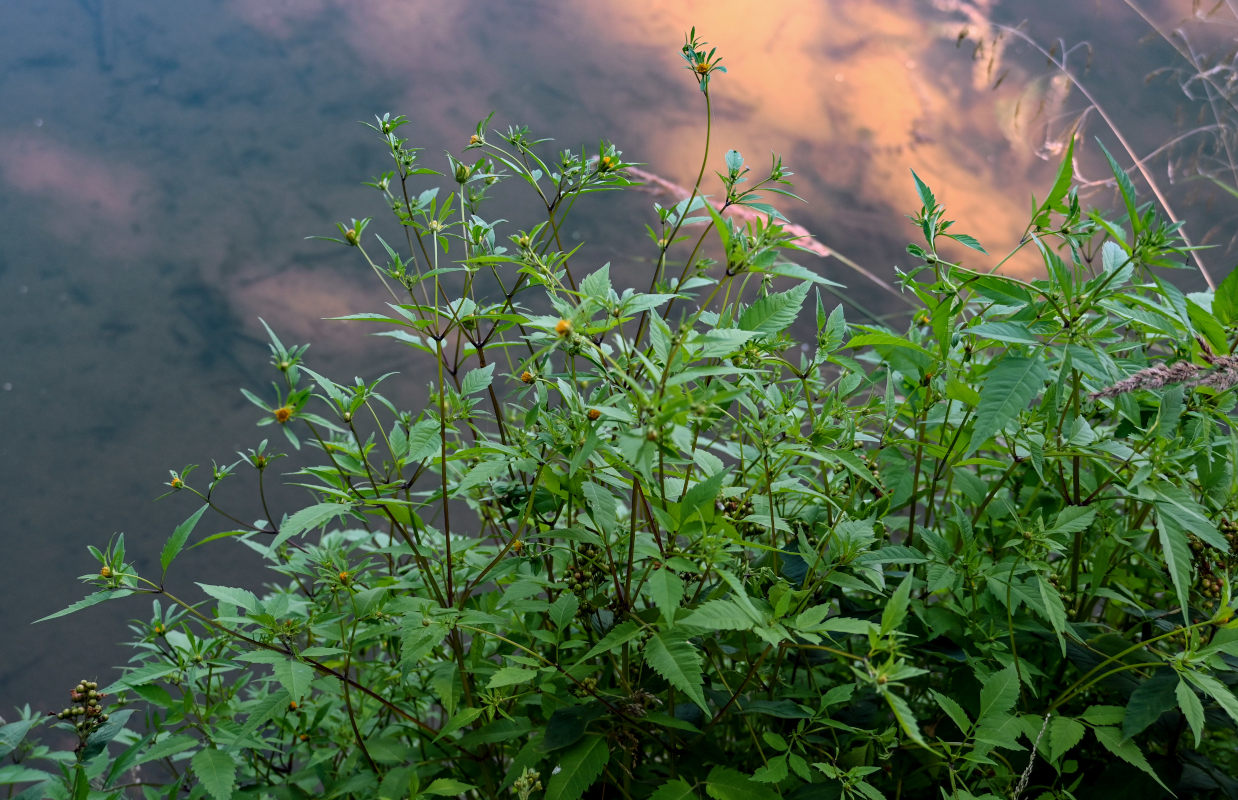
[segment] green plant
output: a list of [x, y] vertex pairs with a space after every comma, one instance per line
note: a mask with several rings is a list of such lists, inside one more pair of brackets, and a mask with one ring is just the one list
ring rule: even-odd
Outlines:
[[[450, 196], [414, 183], [431, 174], [389, 114], [371, 124], [396, 166], [373, 181], [404, 232], [401, 252], [355, 219], [333, 240], [357, 251], [395, 299], [385, 311], [355, 315], [433, 366], [428, 401], [416, 411], [378, 391], [386, 377], [341, 385], [305, 365], [306, 350], [269, 335], [278, 384], [249, 398], [300, 454], [286, 480], [309, 491], [311, 503], [288, 512], [268, 507], [264, 485], [277, 458], [266, 440], [195, 487], [191, 467], [172, 474], [167, 486], [201, 504], [164, 545], [157, 579], [126, 563], [123, 538], [98, 552], [97, 591], [61, 614], [127, 595], [154, 595], [151, 618], [134, 623], [136, 656], [112, 691], [121, 707], [75, 757], [27, 742], [33, 715], [0, 729], [15, 764], [0, 768], [0, 781], [33, 784], [27, 797], [609, 797], [1085, 797], [1149, 778], [1184, 795], [1203, 785], [1232, 797], [1238, 625], [1230, 592], [1238, 442], [1228, 421], [1237, 380], [1238, 278], [1231, 275], [1214, 292], [1182, 295], [1156, 269], [1181, 261], [1177, 229], [1137, 202], [1125, 173], [1113, 166], [1126, 206], [1119, 220], [1083, 210], [1072, 188], [1071, 152], [1022, 239], [1042, 255], [1047, 277], [1034, 281], [974, 272], [939, 256], [942, 236], [972, 247], [918, 177], [916, 266], [900, 276], [919, 307], [900, 327], [850, 324], [813, 289], [830, 283], [790, 261], [797, 244], [760, 192], [787, 193], [788, 172], [777, 158], [758, 180], [735, 150], [727, 154], [716, 201], [702, 194], [709, 146], [689, 198], [656, 211], [648, 232], [657, 260], [648, 291], [632, 289], [563, 244], [559, 230], [581, 195], [629, 186], [619, 149], [547, 154], [526, 128], [477, 128], [466, 149], [476, 161], [449, 160]], [[200, 584], [210, 601], [192, 603], [171, 590], [167, 573], [209, 508], [219, 511], [216, 488], [243, 470], [256, 476], [267, 519], [220, 532], [267, 559], [277, 579], [262, 590]], [[481, 215], [488, 188], [501, 179], [524, 182], [546, 222], [505, 235]], [[691, 31], [681, 52], [707, 103], [720, 60]], [[737, 223], [732, 205], [763, 211], [759, 222]], [[124, 727], [138, 707], [145, 712], [144, 734]], [[59, 759], [58, 773], [32, 765]]]

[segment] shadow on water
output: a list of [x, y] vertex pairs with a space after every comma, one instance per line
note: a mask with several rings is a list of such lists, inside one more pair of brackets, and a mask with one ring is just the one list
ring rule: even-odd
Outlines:
[[[272, 377], [260, 314], [288, 344], [311, 342], [310, 366], [342, 380], [400, 370], [390, 389], [411, 408], [426, 392], [417, 358], [364, 326], [323, 321], [325, 317], [383, 309], [386, 298], [354, 251], [303, 238], [333, 232], [336, 220], [368, 216], [395, 241], [374, 191], [357, 185], [388, 169], [380, 143], [354, 122], [388, 111], [414, 120], [406, 130], [437, 169], [445, 149], [458, 154], [477, 120], [496, 110], [495, 125], [524, 124], [575, 149], [613, 139], [629, 159], [677, 184], [690, 184], [700, 166], [702, 98], [677, 61], [682, 32], [693, 25], [722, 52], [730, 71], [716, 83], [714, 146], [707, 176], [733, 146], [758, 170], [778, 150], [807, 203], [779, 207], [829, 246], [890, 281], [912, 234], [912, 166], [931, 183], [963, 229], [999, 253], [1017, 240], [1031, 195], [1048, 187], [1057, 164], [1037, 156], [1083, 109], [1076, 94], [1045, 102], [1049, 70], [1028, 48], [1008, 47], [1000, 87], [958, 35], [975, 11], [1013, 23], [1030, 15], [1035, 36], [1095, 37], [1098, 59], [1089, 77], [1136, 112], [1124, 120], [1145, 154], [1173, 133], [1177, 86], [1141, 82], [1174, 54], [1156, 43], [1134, 47], [1148, 28], [1117, 4], [1080, 8], [1078, 3], [800, 0], [757, 12], [740, 0], [677, 4], [640, 0], [621, 6], [549, 2], [422, 4], [399, 2], [224, 0], [209, 4], [141, 4], [104, 0], [50, 0], [41, 4], [0, 3], [0, 340], [0, 492], [6, 513], [0, 529], [13, 570], [0, 587], [5, 657], [0, 660], [0, 715], [16, 704], [49, 705], [83, 674], [106, 680], [124, 659], [125, 619], [145, 617], [149, 607], [137, 599], [36, 627], [27, 623], [82, 596], [76, 576], [94, 569], [83, 547], [123, 530], [141, 568], [151, 568], [169, 531], [196, 508], [182, 496], [150, 503], [185, 464], [228, 463], [266, 436], [285, 449], [236, 389], [242, 384], [266, 397]], [[613, 262], [612, 275], [644, 288], [654, 249], [641, 233], [653, 198], [631, 192], [587, 198], [566, 232], [572, 245], [584, 240], [582, 271]], [[225, 541], [176, 566], [171, 581], [259, 584], [261, 568]], [[879, 318], [897, 309], [875, 285], [833, 260], [805, 255], [801, 263], [849, 287], [839, 297]], [[251, 487], [239, 479], [221, 495], [245, 520], [259, 517]], [[514, 187], [489, 213], [521, 226], [524, 198]], [[1157, 19], [1173, 22], [1173, 3], [1148, 3]], [[1095, 153], [1086, 153], [1080, 167], [1096, 176]], [[1234, 207], [1212, 194], [1219, 220]], [[285, 508], [305, 499], [290, 491]]]

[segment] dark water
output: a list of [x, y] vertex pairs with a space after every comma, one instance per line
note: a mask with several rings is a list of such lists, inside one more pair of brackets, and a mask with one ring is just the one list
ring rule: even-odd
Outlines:
[[[477, 120], [494, 110], [498, 127], [521, 122], [570, 146], [614, 139], [629, 158], [681, 184], [695, 176], [702, 144], [702, 98], [677, 59], [684, 30], [692, 24], [722, 53], [731, 73], [716, 79], [713, 169], [732, 146], [760, 167], [774, 150], [784, 155], [807, 205], [783, 205], [788, 216], [855, 261], [889, 280], [912, 230], [901, 215], [914, 210], [909, 166], [932, 184], [960, 224], [1000, 254], [1019, 238], [1031, 192], [1045, 193], [1057, 165], [1052, 152], [1088, 102], [1075, 91], [1053, 94], [1053, 71], [1029, 47], [1012, 42], [998, 62], [956, 39], [968, 16], [946, 2], [682, 2], [579, 3], [226, 0], [168, 4], [121, 0], [8, 0], [0, 6], [0, 537], [0, 716], [18, 703], [53, 708], [71, 682], [88, 675], [107, 680], [124, 657], [125, 619], [148, 617], [150, 607], [137, 598], [34, 627], [29, 623], [85, 594], [75, 577], [98, 569], [84, 548], [123, 530], [137, 568], [152, 573], [170, 529], [197, 507], [183, 496], [154, 503], [171, 468], [231, 461], [266, 435], [237, 387], [263, 388], [268, 380], [260, 314], [289, 342], [313, 341], [311, 365], [340, 379], [414, 367], [398, 346], [322, 317], [380, 308], [385, 296], [353, 252], [303, 237], [332, 232], [334, 220], [383, 214], [375, 194], [358, 183], [387, 169], [381, 146], [356, 122], [390, 110], [414, 121], [404, 129], [438, 166], [445, 148], [459, 153]], [[1178, 56], [1124, 3], [1072, 1], [966, 6], [1010, 24], [1034, 14], [1026, 31], [1042, 42], [1091, 40], [1094, 58], [1084, 78], [1143, 155], [1193, 124], [1200, 109], [1166, 75], [1146, 85], [1144, 76]], [[590, 243], [586, 257], [643, 286], [649, 261], [639, 239], [650, 197], [589, 198], [569, 233]], [[1168, 186], [1167, 157], [1150, 162], [1174, 198], [1204, 222], [1187, 230], [1222, 246], [1204, 258], [1219, 279], [1231, 264], [1233, 201], [1203, 180]], [[174, 569], [169, 583], [193, 597], [192, 581], [258, 583], [263, 575], [243, 548], [225, 543], [195, 553]], [[880, 313], [893, 307], [880, 289], [830, 258], [804, 262], [851, 287], [849, 298]], [[1168, 30], [1191, 11], [1185, 2], [1139, 5]], [[238, 479], [222, 502], [256, 518], [251, 486]], [[1234, 28], [1191, 28], [1201, 50], [1226, 44]], [[1093, 147], [1081, 156], [1086, 175], [1102, 177]], [[410, 379], [391, 387], [410, 404], [420, 389]], [[1112, 137], [1093, 113], [1084, 119], [1086, 133]], [[506, 204], [490, 213], [520, 220], [520, 207]], [[1083, 74], [1084, 53], [1070, 61]]]

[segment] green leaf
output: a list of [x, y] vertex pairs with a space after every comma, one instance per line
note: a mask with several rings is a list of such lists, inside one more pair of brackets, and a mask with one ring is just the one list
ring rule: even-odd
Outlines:
[[0, 726], [0, 759], [6, 758], [24, 739], [30, 729], [39, 724], [43, 720], [37, 716], [27, 719], [22, 719]]
[[421, 790], [421, 794], [448, 797], [457, 797], [475, 789], [476, 787], [453, 778], [442, 777], [434, 780], [428, 786]]
[[1233, 269], [1227, 276], [1216, 288], [1212, 303], [1212, 311], [1217, 320], [1228, 327], [1238, 324], [1238, 269]]
[[977, 719], [977, 725], [988, 721], [995, 721], [1009, 714], [1017, 701], [1019, 693], [1019, 682], [1015, 667], [1011, 665], [981, 681], [980, 709]]
[[351, 504], [335, 503], [322, 503], [303, 508], [284, 520], [277, 535], [269, 545], [269, 549], [273, 552], [287, 540], [308, 530], [320, 527], [335, 519], [348, 513], [351, 508]]
[[929, 689], [930, 692], [938, 704], [946, 713], [959, 729], [965, 737], [973, 727], [964, 709], [955, 701], [951, 698], [940, 693], [935, 690]]
[[904, 733], [916, 743], [930, 752], [934, 752], [925, 740], [919, 728], [918, 723], [905, 699], [893, 691], [887, 686], [879, 686], [879, 691], [885, 698]]
[[1155, 521], [1163, 556], [1176, 591], [1180, 611], [1186, 624], [1189, 624], [1188, 596], [1190, 589], [1190, 574], [1192, 558], [1187, 535], [1182, 528], [1164, 514], [1158, 513]]
[[1195, 740], [1196, 749], [1200, 746], [1204, 724], [1204, 709], [1202, 703], [1188, 683], [1180, 678], [1175, 689], [1175, 696], [1184, 717], [1188, 723]]
[[564, 629], [574, 620], [580, 605], [579, 599], [573, 593], [564, 591], [550, 607], [549, 612], [551, 619], [559, 629]]
[[643, 634], [643, 629], [636, 621], [629, 620], [615, 627], [586, 653], [577, 663], [582, 663], [602, 654], [610, 652], [639, 637]]
[[753, 331], [764, 334], [777, 334], [790, 327], [800, 312], [810, 287], [810, 283], [804, 282], [783, 293], [770, 294], [757, 300], [739, 316], [738, 327], [746, 331]]
[[963, 458], [969, 456], [1019, 415], [1040, 392], [1048, 376], [1047, 368], [1040, 359], [1007, 354], [999, 361], [985, 379], [976, 413], [976, 420], [971, 439]]
[[273, 673], [276, 679], [285, 689], [291, 698], [298, 701], [308, 694], [309, 687], [316, 675], [316, 669], [311, 665], [295, 660], [282, 657], [272, 665]]
[[1138, 746], [1132, 741], [1125, 739], [1117, 728], [1111, 727], [1094, 727], [1093, 731], [1097, 739], [1109, 752], [1153, 778], [1161, 787], [1172, 794], [1153, 769]]
[[644, 661], [673, 686], [681, 691], [706, 712], [710, 713], [703, 694], [703, 680], [699, 653], [683, 634], [658, 631], [647, 640], [643, 649]]
[[531, 682], [538, 676], [538, 670], [520, 667], [502, 667], [493, 674], [487, 684], [487, 688], [491, 689]]
[[256, 596], [248, 590], [240, 588], [197, 583], [200, 588], [209, 595], [221, 602], [242, 608], [251, 613], [257, 613], [261, 606]]
[[175, 528], [171, 536], [165, 544], [161, 554], [161, 567], [162, 575], [166, 576], [167, 570], [174, 559], [182, 550], [191, 532], [205, 512], [209, 508], [209, 504], [205, 504], [193, 514]]
[[1129, 176], [1119, 165], [1097, 137], [1097, 143], [1109, 164], [1124, 202], [1129, 220], [1133, 228], [1139, 225], [1139, 216], [1137, 212], [1136, 201], [1137, 195]]
[[675, 613], [683, 599], [685, 588], [682, 579], [672, 570], [663, 568], [655, 570], [649, 575], [646, 585], [650, 598], [661, 613], [664, 620], [670, 625], [674, 622]]
[[663, 784], [649, 796], [649, 800], [688, 800], [697, 798], [692, 786], [681, 778], [670, 780]]
[[603, 772], [609, 759], [609, 751], [604, 737], [589, 735], [558, 759], [558, 771], [551, 777], [546, 790], [546, 800], [578, 800]]
[[882, 615], [881, 632], [882, 637], [898, 629], [907, 615], [912, 581], [912, 577], [909, 573], [894, 591], [886, 604]]
[[596, 271], [583, 278], [580, 283], [580, 290], [582, 295], [600, 301], [605, 302], [609, 300], [612, 289], [609, 273], [610, 264], [606, 263]]
[[61, 617], [112, 599], [123, 597], [133, 594], [135, 590], [125, 589], [100, 590], [88, 596], [53, 614], [37, 619], [35, 623], [42, 622]]
[[773, 789], [755, 781], [736, 770], [723, 766], [716, 766], [710, 771], [706, 784], [706, 793], [716, 800], [777, 800], [779, 794]]
[[1131, 694], [1127, 703], [1122, 728], [1124, 738], [1131, 739], [1152, 724], [1166, 712], [1178, 706], [1175, 689], [1180, 680], [1171, 672], [1167, 670], [1155, 673], [1149, 678], [1141, 682]]
[[1158, 518], [1164, 517], [1168, 525], [1176, 529], [1184, 529], [1221, 552], [1229, 552], [1230, 548], [1226, 539], [1222, 536], [1204, 508], [1196, 502], [1186, 490], [1165, 481], [1148, 481], [1144, 488], [1153, 494]]
[[1234, 721], [1238, 724], [1238, 700], [1220, 680], [1210, 675], [1192, 672], [1184, 672], [1184, 677], [1198, 688], [1213, 699]]
[[0, 785], [8, 785], [31, 782], [52, 780], [54, 776], [48, 773], [19, 764], [7, 764], [0, 767]]
[[[754, 623], [735, 603], [725, 599], [716, 599], [707, 601], [694, 609], [680, 621], [678, 625], [709, 631], [732, 630], [750, 630]], [[821, 606], [827, 612], [831, 609], [827, 603]]]
[[495, 364], [491, 363], [485, 366], [470, 370], [461, 381], [460, 388], [460, 396], [467, 396], [487, 389], [492, 384]]
[[1080, 718], [1093, 725], [1107, 726], [1121, 723], [1125, 715], [1125, 707], [1113, 705], [1095, 705], [1086, 709]]
[[1031, 330], [1027, 324], [1018, 322], [1000, 321], [1002, 322], [988, 322], [972, 326], [961, 331], [963, 334], [991, 340], [1023, 344], [1039, 344], [1040, 340]]
[[441, 452], [440, 429], [439, 424], [433, 420], [421, 420], [411, 427], [408, 434], [407, 452], [404, 457], [410, 461], [416, 462]]
[[234, 789], [236, 774], [236, 764], [231, 755], [212, 746], [196, 752], [191, 761], [192, 770], [214, 800], [230, 800]]
[[1074, 719], [1067, 717], [1055, 716], [1049, 720], [1045, 733], [1041, 738], [1038, 749], [1050, 763], [1057, 763], [1066, 753], [1077, 745], [1084, 735], [1086, 727]]

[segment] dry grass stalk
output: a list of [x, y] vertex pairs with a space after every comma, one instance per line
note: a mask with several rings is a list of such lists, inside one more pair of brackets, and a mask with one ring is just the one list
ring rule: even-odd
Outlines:
[[1171, 385], [1182, 384], [1188, 387], [1206, 386], [1220, 392], [1238, 385], [1238, 356], [1217, 356], [1205, 353], [1204, 358], [1208, 361], [1211, 368], [1202, 367], [1182, 360], [1172, 365], [1158, 364], [1135, 373], [1127, 378], [1091, 395], [1092, 399], [1108, 398], [1142, 389], [1157, 390]]

